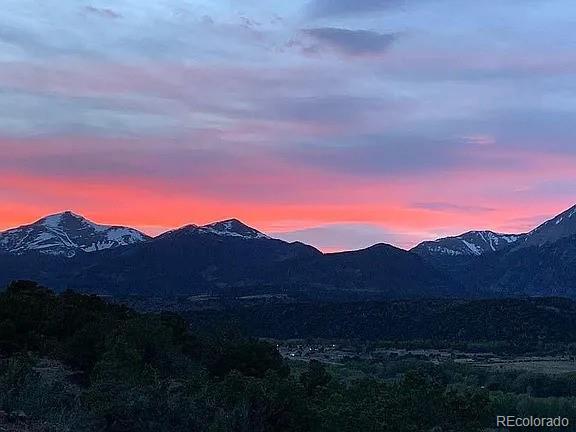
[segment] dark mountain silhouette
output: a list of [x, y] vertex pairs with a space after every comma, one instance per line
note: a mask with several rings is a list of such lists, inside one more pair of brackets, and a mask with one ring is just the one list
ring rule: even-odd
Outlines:
[[70, 212], [44, 218], [33, 224], [0, 234], [0, 285], [15, 279], [33, 279], [57, 289], [72, 288], [87, 292], [110, 295], [183, 296], [203, 294], [222, 296], [242, 296], [283, 294], [300, 298], [332, 300], [364, 300], [445, 297], [555, 296], [576, 297], [576, 206], [525, 234], [499, 234], [488, 231], [476, 231], [419, 245], [410, 252], [383, 244], [357, 251], [324, 254], [311, 246], [274, 239], [234, 219], [201, 226], [191, 225], [151, 238], [129, 228], [98, 225]]
[[235, 296], [275, 294], [279, 293], [308, 298], [345, 299], [424, 297], [440, 297], [452, 295], [460, 290], [451, 281], [415, 254], [387, 245], [379, 245], [360, 251], [331, 254], [324, 254], [312, 247], [298, 242], [290, 243], [272, 238], [234, 219], [203, 226], [190, 225], [142, 242], [92, 253], [85, 252], [81, 249], [71, 256], [30, 251], [24, 254], [5, 253], [0, 255], [0, 284], [16, 279], [34, 279], [58, 289], [74, 288], [86, 292], [111, 295], [135, 294], [153, 296], [195, 295], [200, 294]]

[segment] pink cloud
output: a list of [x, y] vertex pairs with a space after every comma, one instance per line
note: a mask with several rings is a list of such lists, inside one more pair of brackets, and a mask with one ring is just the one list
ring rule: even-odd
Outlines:
[[[398, 239], [398, 244], [411, 245], [419, 239], [432, 238], [440, 234], [456, 234], [462, 231], [481, 228], [505, 231], [525, 231], [527, 223], [519, 218], [536, 218], [544, 213], [553, 214], [573, 204], [563, 196], [550, 196], [538, 192], [537, 187], [541, 181], [568, 181], [575, 176], [576, 158], [528, 151], [498, 152], [489, 147], [493, 157], [514, 157], [523, 163], [513, 169], [494, 168], [480, 164], [467, 170], [459, 169], [424, 175], [398, 176], [390, 178], [368, 178], [293, 165], [266, 152], [256, 154], [239, 152], [229, 163], [219, 158], [208, 160], [201, 166], [201, 172], [172, 176], [169, 172], [149, 171], [160, 159], [144, 149], [149, 145], [144, 141], [91, 140], [83, 143], [87, 149], [116, 149], [115, 157], [124, 154], [122, 149], [137, 144], [138, 148], [125, 159], [123, 155], [117, 163], [133, 163], [135, 168], [111, 172], [106, 168], [97, 169], [67, 168], [65, 162], [60, 169], [43, 172], [33, 167], [27, 170], [5, 167], [0, 168], [0, 219], [4, 228], [28, 222], [44, 214], [65, 209], [75, 210], [100, 222], [133, 225], [154, 233], [189, 223], [205, 223], [220, 219], [238, 217], [264, 231], [292, 231], [332, 223], [369, 224], [404, 236], [406, 240]], [[45, 140], [39, 138], [26, 142], [16, 140], [0, 142], [1, 152], [29, 161], [38, 156], [44, 161], [49, 154], [64, 159], [84, 152], [79, 140], [74, 138]], [[455, 204], [455, 208], [431, 208], [415, 207], [414, 203], [425, 201], [447, 202]], [[490, 207], [491, 212], [459, 211], [457, 206]], [[488, 151], [488, 147], [480, 146], [478, 151]]]

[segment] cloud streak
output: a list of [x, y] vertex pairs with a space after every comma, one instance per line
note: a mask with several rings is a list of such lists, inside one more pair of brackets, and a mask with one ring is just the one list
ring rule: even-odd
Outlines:
[[109, 8], [98, 8], [90, 5], [85, 7], [86, 12], [105, 18], [114, 19], [120, 18], [121, 16], [120, 14]]
[[388, 9], [392, 7], [395, 7], [402, 3], [401, 0], [364, 0], [360, 1], [354, 0], [314, 0], [308, 4], [308, 12], [311, 17], [316, 18], [328, 18], [328, 17], [363, 14]]
[[394, 34], [379, 33], [374, 31], [362, 30], [354, 30], [339, 28], [326, 27], [322, 28], [315, 28], [304, 30], [304, 34], [310, 37], [317, 43], [316, 50], [321, 51], [328, 49], [344, 55], [355, 57], [372, 56], [380, 56], [386, 53], [397, 39], [398, 35]]

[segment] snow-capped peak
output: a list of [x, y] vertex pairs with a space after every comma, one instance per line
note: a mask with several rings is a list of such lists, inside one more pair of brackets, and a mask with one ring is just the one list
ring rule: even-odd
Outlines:
[[80, 250], [90, 252], [122, 246], [145, 241], [149, 238], [139, 231], [129, 228], [114, 226], [100, 225], [92, 222], [83, 217], [72, 212], [68, 211], [44, 217], [36, 222], [0, 233], [0, 252], [6, 252], [16, 254], [22, 254], [34, 251], [47, 254], [73, 256]]
[[498, 233], [491, 231], [471, 231], [458, 236], [442, 238], [437, 240], [424, 242], [415, 247], [413, 251], [423, 255], [465, 256], [479, 256], [484, 254], [501, 250], [519, 241], [525, 235], [506, 234]]
[[223, 221], [217, 222], [199, 227], [198, 231], [202, 233], [207, 233], [225, 236], [239, 237], [253, 239], [271, 239], [268, 236], [247, 225], [236, 219], [230, 219]]

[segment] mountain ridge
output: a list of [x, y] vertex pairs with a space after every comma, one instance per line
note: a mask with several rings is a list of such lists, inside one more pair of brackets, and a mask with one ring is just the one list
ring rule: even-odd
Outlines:
[[134, 228], [118, 225], [105, 225], [96, 223], [70, 210], [44, 216], [31, 223], [8, 229], [0, 232], [0, 253], [24, 254], [30, 252], [35, 252], [72, 257], [80, 251], [88, 253], [125, 246], [147, 241], [182, 230], [192, 230], [200, 233], [243, 238], [262, 239], [271, 239], [273, 238], [245, 224], [237, 219], [229, 219], [204, 225], [191, 224], [165, 232], [155, 237], [149, 236]]
[[445, 237], [429, 241], [421, 242], [410, 250], [422, 256], [431, 258], [463, 256], [478, 256], [503, 250], [511, 251], [533, 246], [543, 246], [576, 234], [576, 204], [539, 225], [527, 233], [507, 234], [487, 230], [479, 231], [469, 231], [460, 235]]
[[[526, 233], [503, 233], [490, 230], [472, 230], [461, 234], [424, 241], [409, 249], [403, 249], [424, 256], [444, 255], [451, 256], [479, 256], [487, 253], [496, 252], [509, 247], [520, 248], [532, 246], [540, 246], [576, 234], [576, 204]], [[108, 243], [98, 244], [99, 243], [77, 245], [63, 233], [60, 239], [62, 245], [71, 248], [77, 247], [89, 252], [115, 247], [128, 245], [138, 241], [147, 241], [182, 230], [195, 231], [199, 233], [255, 239], [273, 239], [273, 237], [247, 225], [238, 219], [232, 218], [201, 225], [190, 224], [167, 231], [154, 237], [143, 233], [134, 228], [117, 225], [102, 225], [94, 222], [72, 211], [69, 210], [42, 217], [34, 222], [0, 232], [0, 252], [10, 252], [27, 251], [25, 247], [19, 248], [18, 244], [24, 244], [24, 238], [17, 238], [17, 241], [7, 239], [8, 236], [13, 236], [20, 231], [43, 224], [54, 234], [53, 230], [58, 228], [58, 219], [67, 218], [72, 218], [80, 221], [95, 232], [103, 232], [109, 230], [117, 231], [121, 234], [120, 230], [125, 230], [134, 237], [130, 242], [122, 242], [117, 239], [117, 244], [110, 239]]]
[[130, 245], [89, 252], [82, 250], [72, 256], [37, 253], [0, 255], [0, 283], [16, 279], [32, 279], [60, 290], [71, 289], [102, 295], [186, 296], [203, 294], [224, 296], [281, 294], [313, 299], [380, 299], [387, 298], [448, 296], [458, 289], [439, 272], [413, 253], [385, 244], [379, 244], [363, 250], [329, 254], [325, 254], [313, 247], [300, 242], [289, 242], [269, 237], [234, 218], [202, 226], [188, 225]]
[[[424, 243], [409, 251], [386, 244], [377, 244], [362, 250], [326, 253], [300, 242], [289, 243], [269, 236], [234, 218], [201, 226], [190, 225], [139, 241], [125, 241], [121, 244], [96, 243], [93, 237], [128, 228], [97, 225], [71, 212], [48, 216], [31, 225], [19, 228], [19, 236], [14, 237], [12, 230], [0, 234], [0, 245], [13, 252], [0, 254], [0, 284], [16, 279], [32, 279], [59, 289], [78, 289], [84, 292], [108, 295], [184, 296], [195, 295], [240, 296], [280, 294], [310, 299], [339, 300], [373, 300], [397, 298], [414, 298], [532, 296], [559, 295], [576, 298], [576, 255], [576, 206], [553, 218], [526, 234], [502, 234], [489, 231], [471, 231], [461, 235]], [[86, 233], [90, 234], [88, 243], [78, 241]], [[54, 255], [43, 253], [56, 247]]]

